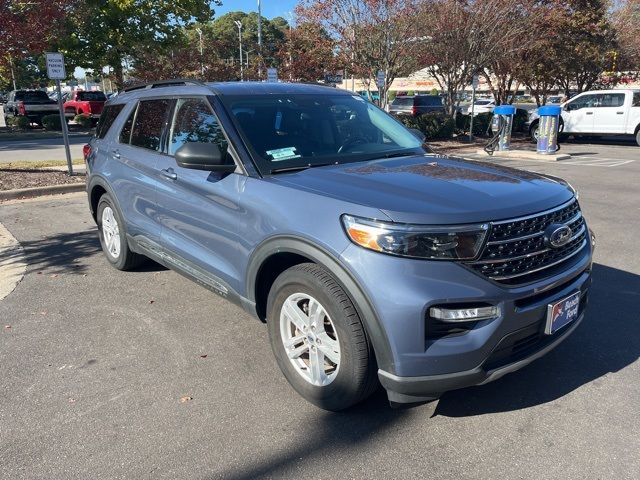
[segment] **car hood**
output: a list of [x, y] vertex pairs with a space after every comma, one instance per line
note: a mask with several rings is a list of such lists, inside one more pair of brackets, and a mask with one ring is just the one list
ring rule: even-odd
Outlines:
[[512, 218], [542, 211], [554, 207], [571, 199], [573, 194], [561, 180], [543, 176], [539, 174], [486, 163], [429, 155], [414, 156], [311, 168], [299, 172], [281, 174], [270, 177], [271, 181], [291, 187], [348, 202], [378, 209], [393, 221], [403, 223], [440, 224], [471, 223]]

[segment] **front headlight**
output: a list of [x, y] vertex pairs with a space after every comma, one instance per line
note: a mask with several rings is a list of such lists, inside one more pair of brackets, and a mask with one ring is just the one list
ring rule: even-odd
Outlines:
[[483, 244], [488, 230], [488, 224], [450, 226], [440, 226], [436, 227], [419, 225], [399, 224], [384, 222], [347, 215], [343, 215], [342, 219], [345, 230], [350, 239], [358, 245], [368, 249], [390, 254], [409, 257], [439, 260], [469, 260], [474, 258], [478, 255]]

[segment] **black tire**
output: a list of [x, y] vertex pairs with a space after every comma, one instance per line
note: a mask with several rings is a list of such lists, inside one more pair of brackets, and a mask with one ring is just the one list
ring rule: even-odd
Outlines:
[[[126, 232], [123, 219], [115, 203], [109, 195], [105, 193], [101, 197], [98, 203], [96, 219], [99, 233], [100, 243], [106, 258], [116, 269], [125, 271], [135, 268], [145, 262], [147, 258], [132, 251], [129, 247], [126, 237]], [[102, 220], [104, 210], [108, 207], [110, 208], [117, 223], [119, 231], [119, 253], [116, 257], [110, 252], [105, 242], [105, 236], [103, 230]]]
[[639, 147], [640, 145], [640, 127], [636, 132], [636, 142]]
[[539, 126], [539, 122], [535, 121], [531, 126], [529, 130], [529, 135], [530, 139], [533, 143], [537, 143], [537, 134]]
[[[374, 354], [357, 311], [345, 291], [323, 267], [312, 263], [303, 263], [290, 268], [282, 273], [273, 284], [268, 297], [267, 310], [268, 328], [271, 345], [278, 364], [284, 375], [293, 388], [305, 399], [323, 409], [331, 411], [339, 411], [361, 402], [373, 393], [379, 386]], [[324, 386], [313, 385], [298, 372], [289, 359], [282, 338], [280, 328], [280, 312], [285, 301], [291, 294], [301, 293], [310, 295], [322, 305], [332, 322], [339, 341], [340, 351], [339, 367], [332, 382]]]

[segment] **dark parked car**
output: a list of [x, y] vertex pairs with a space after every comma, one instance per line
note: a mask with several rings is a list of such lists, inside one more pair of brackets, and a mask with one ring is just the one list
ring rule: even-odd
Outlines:
[[24, 116], [28, 117], [30, 121], [40, 124], [43, 116], [58, 113], [58, 106], [55, 100], [50, 99], [46, 92], [39, 90], [17, 90], [9, 93], [7, 101], [4, 107], [5, 122], [8, 122], [9, 118], [16, 116]]
[[445, 110], [442, 96], [436, 95], [416, 95], [414, 96], [397, 96], [390, 105], [389, 109], [389, 113], [396, 115], [408, 115], [417, 116], [426, 113], [440, 112], [444, 114]]
[[[272, 349], [279, 367], [293, 388], [310, 402], [329, 410], [341, 410], [363, 400], [382, 383], [392, 404], [434, 400], [448, 390], [490, 382], [539, 358], [569, 336], [583, 319], [591, 279], [592, 239], [573, 188], [564, 181], [531, 172], [427, 154], [420, 141], [397, 120], [357, 95], [339, 89], [301, 84], [240, 82], [204, 84], [188, 80], [130, 88], [107, 102], [94, 137], [84, 149], [88, 175], [86, 192], [106, 259], [118, 270], [132, 269], [149, 257], [242, 307], [267, 324]], [[250, 359], [247, 364], [260, 369], [262, 360]], [[219, 375], [242, 375], [240, 370]]]

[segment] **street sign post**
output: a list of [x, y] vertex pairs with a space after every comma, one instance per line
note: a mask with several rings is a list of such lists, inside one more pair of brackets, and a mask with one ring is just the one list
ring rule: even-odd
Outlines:
[[381, 107], [386, 104], [381, 93], [385, 85], [386, 75], [385, 77], [385, 72], [382, 70], [378, 70], [376, 80], [376, 84], [378, 88], [379, 96], [379, 106]]
[[476, 91], [477, 87], [478, 87], [479, 79], [478, 75], [473, 75], [472, 82], [472, 93], [471, 114], [470, 123], [469, 142], [473, 142], [474, 139], [473, 132], [474, 108]]
[[73, 169], [69, 143], [69, 137], [63, 106], [60, 80], [61, 80], [66, 78], [66, 74], [63, 54], [58, 52], [48, 52], [44, 55], [46, 56], [47, 73], [49, 78], [55, 80], [58, 99], [58, 104], [64, 143], [68, 168], [68, 174], [73, 176]]
[[268, 68], [267, 71], [267, 82], [273, 83], [278, 82], [277, 72], [277, 68]]

